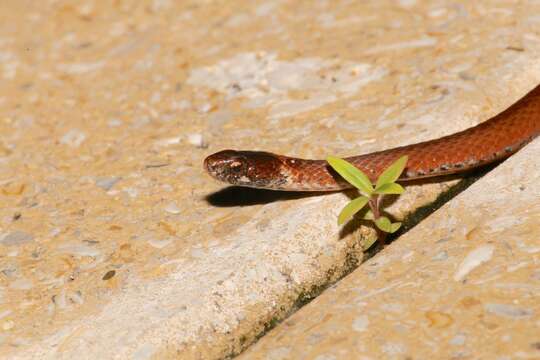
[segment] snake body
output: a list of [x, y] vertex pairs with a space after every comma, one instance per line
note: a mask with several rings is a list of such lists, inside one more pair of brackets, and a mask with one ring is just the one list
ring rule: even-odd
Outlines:
[[[408, 161], [399, 181], [405, 181], [451, 174], [461, 173], [508, 157], [540, 134], [540, 85], [502, 112], [478, 125], [451, 135], [432, 140], [372, 153], [344, 158], [366, 174], [374, 182], [380, 173], [401, 156], [408, 155]], [[312, 160], [290, 157], [266, 152], [249, 151], [223, 150], [207, 157], [203, 163], [207, 171], [214, 178], [233, 185], [285, 191], [333, 191], [351, 188], [350, 184], [344, 181], [328, 164], [325, 160]]]

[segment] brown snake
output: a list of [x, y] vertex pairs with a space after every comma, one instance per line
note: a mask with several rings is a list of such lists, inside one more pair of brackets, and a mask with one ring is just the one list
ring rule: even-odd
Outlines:
[[[451, 135], [432, 140], [363, 155], [349, 157], [345, 159], [363, 171], [374, 181], [383, 170], [401, 156], [408, 155], [407, 166], [398, 181], [404, 181], [464, 172], [508, 157], [540, 134], [540, 85], [502, 112], [478, 125]], [[285, 191], [332, 191], [346, 189], [352, 187], [331, 169], [325, 160], [311, 160], [289, 157], [266, 152], [223, 150], [207, 157], [203, 164], [210, 175], [219, 180], [233, 185]]]

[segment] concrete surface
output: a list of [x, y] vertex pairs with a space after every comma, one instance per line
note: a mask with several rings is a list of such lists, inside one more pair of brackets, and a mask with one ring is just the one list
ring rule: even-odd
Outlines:
[[[218, 358], [239, 353], [308, 297], [352, 269], [363, 260], [362, 244], [373, 238], [373, 230], [365, 227], [340, 232], [334, 216], [348, 199], [343, 193], [313, 198], [228, 189], [212, 181], [201, 169], [203, 157], [222, 148], [262, 149], [306, 157], [345, 156], [433, 138], [471, 126], [504, 109], [540, 81], [539, 2], [459, 2], [375, 1], [371, 2], [289, 1], [246, 2], [236, 1], [27, 1], [5, 0], [0, 5], [0, 343], [0, 354], [6, 358]], [[398, 218], [432, 201], [457, 180], [408, 187], [407, 195], [391, 205], [389, 212]]]
[[243, 354], [238, 359], [428, 359], [540, 359], [540, 185], [538, 181], [540, 138], [449, 202], [421, 223], [281, 324]]

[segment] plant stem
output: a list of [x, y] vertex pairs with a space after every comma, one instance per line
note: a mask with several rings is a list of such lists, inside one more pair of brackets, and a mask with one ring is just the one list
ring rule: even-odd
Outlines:
[[[369, 201], [369, 205], [374, 217], [374, 220], [376, 220], [381, 216], [380, 211], [380, 206], [382, 202], [382, 195], [377, 195], [377, 194], [372, 196]], [[377, 240], [382, 247], [386, 246], [385, 245], [385, 241], [387, 234], [387, 233], [381, 230], [375, 225], [375, 227], [377, 234]]]

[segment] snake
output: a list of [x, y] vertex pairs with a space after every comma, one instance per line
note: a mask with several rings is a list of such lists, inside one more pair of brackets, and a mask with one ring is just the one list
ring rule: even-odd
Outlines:
[[[404, 170], [397, 181], [402, 182], [454, 174], [460, 174], [485, 165], [504, 160], [538, 136], [540, 132], [540, 85], [539, 85], [503, 111], [476, 126], [436, 139], [350, 157], [343, 158], [365, 173], [372, 182], [389, 166], [401, 156], [408, 155], [408, 160]], [[222, 150], [205, 158], [204, 167], [211, 177], [231, 185], [282, 191], [310, 191], [317, 192], [346, 190], [353, 187], [332, 169], [326, 160], [304, 159], [260, 151]]]

